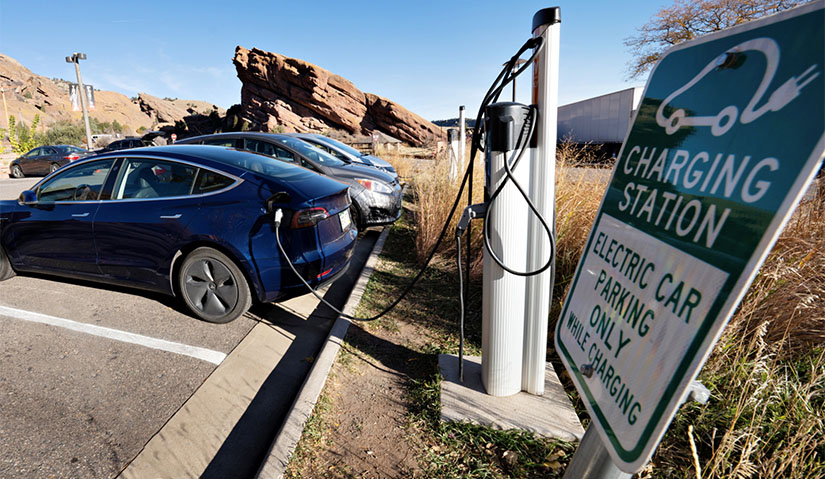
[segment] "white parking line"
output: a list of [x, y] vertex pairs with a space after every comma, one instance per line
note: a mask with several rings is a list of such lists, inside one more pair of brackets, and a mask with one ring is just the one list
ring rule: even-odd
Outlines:
[[38, 313], [21, 310], [0, 305], [0, 315], [18, 319], [61, 327], [75, 331], [151, 348], [188, 356], [218, 365], [225, 359], [226, 354], [221, 352], [150, 337], [118, 330], [74, 321]]

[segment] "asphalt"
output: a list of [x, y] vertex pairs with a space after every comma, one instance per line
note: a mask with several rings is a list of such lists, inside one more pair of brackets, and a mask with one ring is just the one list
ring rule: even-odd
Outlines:
[[[53, 477], [80, 478], [113, 477], [252, 477], [272, 458], [271, 447], [289, 419], [297, 414], [294, 406], [311, 370], [319, 370], [317, 360], [337, 317], [310, 294], [277, 304], [256, 305], [248, 314], [226, 325], [215, 325], [194, 319], [173, 298], [122, 288], [45, 276], [25, 275], [0, 283], [0, 326], [3, 332], [0, 362], [0, 478]], [[381, 231], [374, 229], [361, 233], [349, 271], [324, 292], [324, 298], [341, 308], [346, 302]], [[15, 199], [22, 190], [30, 188], [40, 178], [0, 179], [0, 199]]]

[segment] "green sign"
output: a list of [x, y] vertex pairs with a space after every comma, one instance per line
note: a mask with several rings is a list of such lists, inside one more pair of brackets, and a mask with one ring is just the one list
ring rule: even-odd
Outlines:
[[825, 1], [816, 2], [671, 48], [652, 73], [632, 127], [620, 153], [556, 329], [556, 347], [617, 467], [630, 473], [640, 470], [650, 457], [722, 331], [791, 214], [819, 169], [825, 148]]

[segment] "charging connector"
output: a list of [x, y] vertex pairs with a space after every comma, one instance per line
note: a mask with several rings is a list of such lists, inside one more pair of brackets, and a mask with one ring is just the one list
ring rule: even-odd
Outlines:
[[480, 203], [471, 205], [465, 208], [456, 228], [456, 236], [458, 237], [462, 236], [464, 231], [468, 228], [471, 220], [483, 217], [486, 213], [487, 209], [487, 203]]

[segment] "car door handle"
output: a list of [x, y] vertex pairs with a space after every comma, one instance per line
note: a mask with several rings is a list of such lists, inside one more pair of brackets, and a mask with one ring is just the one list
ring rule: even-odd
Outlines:
[[159, 217], [162, 219], [178, 219], [183, 215], [179, 213], [178, 214], [172, 215], [163, 215]]
[[89, 212], [85, 212], [85, 213], [72, 214], [72, 217], [87, 217], [89, 214]]

